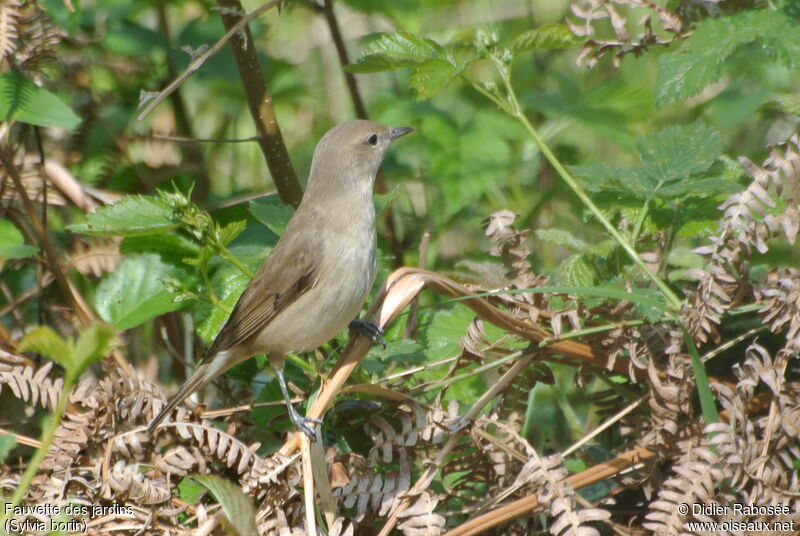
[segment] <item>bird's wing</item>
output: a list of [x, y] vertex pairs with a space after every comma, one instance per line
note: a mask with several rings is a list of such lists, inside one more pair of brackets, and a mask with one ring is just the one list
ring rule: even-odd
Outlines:
[[323, 239], [319, 233], [305, 230], [301, 230], [281, 239], [258, 270], [240, 297], [233, 311], [206, 354], [204, 361], [211, 358], [219, 352], [239, 346], [258, 334], [283, 310], [316, 284], [319, 274], [319, 268], [323, 252]]

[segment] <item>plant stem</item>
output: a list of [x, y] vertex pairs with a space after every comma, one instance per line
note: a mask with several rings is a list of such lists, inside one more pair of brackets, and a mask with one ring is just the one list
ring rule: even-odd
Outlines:
[[504, 83], [506, 96], [506, 102], [502, 101], [476, 83], [471, 82], [472, 86], [503, 110], [519, 121], [529, 134], [543, 154], [565, 182], [594, 216], [600, 222], [623, 249], [631, 259], [642, 271], [659, 289], [674, 309], [679, 309], [681, 301], [671, 290], [662, 279], [657, 276], [646, 264], [605, 216], [553, 153], [524, 114], [512, 85], [510, 67], [497, 58], [492, 56], [493, 61]]
[[637, 241], [649, 210], [650, 199], [647, 199], [644, 204], [637, 220], [634, 227], [633, 232], [631, 236], [631, 243], [635, 244]]
[[539, 149], [548, 161], [572, 190], [597, 219], [631, 259], [658, 288], [674, 309], [680, 309], [681, 301], [662, 279], [653, 272], [619, 232], [603, 214], [590, 198], [556, 157], [522, 111], [511, 83], [510, 74], [506, 74], [503, 80], [505, 84], [512, 116], [517, 119], [528, 132], [539, 147]]
[[216, 246], [217, 246], [219, 256], [231, 263], [245, 275], [252, 280], [254, 274], [229, 251], [225, 246], [218, 242], [217, 242]]

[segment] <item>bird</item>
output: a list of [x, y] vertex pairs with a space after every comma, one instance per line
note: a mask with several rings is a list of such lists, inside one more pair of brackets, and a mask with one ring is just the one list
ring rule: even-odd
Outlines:
[[411, 132], [412, 127], [390, 127], [369, 120], [351, 120], [332, 128], [321, 138], [314, 152], [306, 190], [299, 205], [278, 241], [242, 293], [230, 315], [193, 373], [146, 427], [150, 435], [170, 412], [188, 396], [233, 366], [257, 354], [265, 354], [276, 374], [290, 418], [296, 427], [312, 440], [316, 440], [316, 433], [309, 423], [322, 423], [317, 419], [300, 416], [291, 402], [283, 371], [286, 355], [316, 349], [349, 325], [373, 338], [380, 335], [380, 328], [367, 322], [355, 320], [373, 284], [376, 274], [376, 229], [373, 190], [376, 175], [392, 141]]

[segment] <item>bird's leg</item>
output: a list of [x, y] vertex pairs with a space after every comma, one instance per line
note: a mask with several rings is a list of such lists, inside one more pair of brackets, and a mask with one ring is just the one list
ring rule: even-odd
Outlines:
[[382, 346], [386, 346], [386, 342], [383, 337], [384, 332], [380, 327], [373, 323], [365, 320], [355, 319], [349, 323], [349, 330], [359, 333], [366, 337], [374, 344], [381, 344]]
[[307, 424], [310, 423], [322, 424], [322, 420], [316, 418], [301, 416], [295, 409], [291, 401], [282, 368], [276, 368], [276, 372], [281, 390], [287, 407], [290, 418], [296, 428], [305, 433], [312, 442], [317, 440], [315, 430]]

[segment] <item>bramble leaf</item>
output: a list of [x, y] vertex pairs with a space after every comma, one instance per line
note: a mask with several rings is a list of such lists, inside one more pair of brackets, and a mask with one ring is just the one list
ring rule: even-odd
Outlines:
[[659, 71], [656, 83], [656, 104], [660, 106], [679, 101], [695, 95], [708, 85], [718, 80], [721, 76], [723, 63], [738, 47], [755, 41], [766, 47], [785, 66], [793, 68], [800, 64], [800, 33], [796, 24], [783, 12], [767, 9], [743, 11], [728, 17], [711, 18], [698, 22], [691, 36], [685, 39], [676, 51], [663, 54], [659, 59]]
[[166, 264], [156, 254], [142, 254], [124, 260], [115, 272], [108, 275], [98, 286], [95, 298], [95, 306], [102, 319], [121, 330], [132, 328], [160, 315], [181, 308], [183, 304], [175, 301], [164, 285], [164, 279], [175, 276], [175, 268]]
[[85, 222], [66, 226], [69, 230], [75, 233], [94, 235], [108, 235], [131, 236], [159, 233], [179, 226], [179, 221], [174, 217], [173, 210], [164, 199], [138, 195], [132, 195], [124, 198], [111, 205], [98, 208], [94, 214], [87, 214]]

